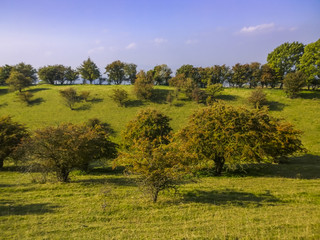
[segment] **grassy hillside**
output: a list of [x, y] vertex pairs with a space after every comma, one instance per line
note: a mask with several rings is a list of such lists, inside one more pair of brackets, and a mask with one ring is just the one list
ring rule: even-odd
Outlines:
[[[0, 174], [0, 239], [320, 239], [320, 92], [304, 91], [298, 99], [287, 99], [282, 90], [271, 90], [266, 90], [272, 115], [284, 118], [304, 132], [302, 139], [304, 144], [309, 151], [307, 155], [291, 158], [289, 164], [273, 165], [258, 165], [243, 172], [226, 173], [223, 177], [204, 176], [194, 181], [187, 182], [180, 187], [178, 194], [166, 192], [160, 194], [158, 203], [154, 204], [143, 194], [132, 180], [124, 177], [122, 173], [106, 168], [96, 168], [87, 176], [75, 171], [71, 175], [71, 183], [65, 184], [51, 182], [40, 184], [32, 181], [40, 176], [35, 173], [31, 175], [18, 172], [8, 166]], [[161, 110], [172, 118], [172, 125], [175, 131], [182, 127], [193, 110], [202, 106], [188, 101], [180, 100], [171, 105], [165, 103], [165, 93], [171, 89], [164, 87], [157, 87], [158, 96], [153, 102], [140, 102], [131, 95], [130, 107], [120, 108], [108, 98], [114, 86], [74, 86], [78, 91], [87, 90], [91, 91], [92, 101], [78, 106], [78, 110], [72, 111], [63, 104], [58, 91], [66, 86], [55, 86], [43, 85], [31, 88], [35, 96], [31, 106], [27, 106], [16, 100], [14, 93], [8, 93], [6, 88], [0, 88], [0, 115], [12, 115], [16, 121], [25, 123], [30, 129], [66, 122], [82, 122], [90, 118], [97, 117], [109, 123], [117, 132], [115, 140], [120, 141], [119, 133], [140, 108], [153, 107]], [[220, 98], [234, 105], [247, 105], [246, 99], [252, 90], [248, 89], [226, 89]], [[128, 91], [132, 91], [132, 86], [120, 86]]]

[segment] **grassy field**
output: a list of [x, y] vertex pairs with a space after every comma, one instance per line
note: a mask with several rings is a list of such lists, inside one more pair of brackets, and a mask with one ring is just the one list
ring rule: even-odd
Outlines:
[[[166, 192], [160, 194], [158, 203], [154, 204], [141, 192], [132, 179], [125, 178], [120, 171], [113, 171], [108, 167], [97, 167], [87, 176], [76, 171], [71, 174], [71, 182], [67, 184], [51, 182], [40, 184], [33, 181], [39, 175], [17, 172], [8, 162], [0, 175], [0, 239], [320, 239], [320, 92], [304, 91], [298, 99], [287, 99], [282, 90], [266, 90], [272, 115], [284, 118], [303, 131], [302, 141], [308, 150], [307, 154], [291, 158], [289, 163], [277, 165], [261, 165], [249, 166], [245, 172], [225, 173], [223, 177], [204, 176], [180, 186], [178, 194]], [[171, 125], [176, 132], [187, 122], [189, 114], [201, 106], [184, 100], [175, 101], [172, 105], [165, 103], [165, 94], [171, 89], [164, 87], [157, 87], [158, 98], [151, 102], [140, 102], [132, 96], [128, 108], [119, 108], [108, 97], [115, 86], [74, 86], [78, 91], [89, 90], [92, 95], [90, 102], [77, 106], [77, 110], [72, 111], [65, 106], [61, 100], [58, 91], [66, 86], [55, 86], [43, 85], [31, 88], [34, 94], [34, 100], [30, 107], [16, 100], [14, 93], [8, 93], [6, 88], [0, 88], [0, 115], [11, 115], [17, 121], [25, 123], [30, 129], [66, 122], [78, 123], [96, 117], [111, 124], [116, 132], [114, 140], [120, 142], [119, 134], [129, 120], [142, 108], [153, 107], [162, 111], [172, 118]], [[219, 98], [233, 105], [247, 105], [246, 99], [251, 90], [247, 89], [226, 89]], [[131, 92], [131, 86], [120, 86]]]

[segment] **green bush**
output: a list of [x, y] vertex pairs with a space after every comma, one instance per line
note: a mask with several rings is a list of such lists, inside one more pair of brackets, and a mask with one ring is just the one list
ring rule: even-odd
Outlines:
[[283, 83], [284, 81], [284, 90], [289, 98], [296, 98], [301, 90], [306, 84], [306, 76], [304, 73], [300, 72], [296, 72], [294, 73], [288, 73], [285, 77]]
[[267, 104], [266, 94], [264, 93], [262, 89], [259, 88], [251, 92], [251, 94], [248, 98], [248, 102], [255, 108], [260, 108], [265, 105]]
[[126, 104], [128, 101], [128, 92], [126, 90], [122, 89], [113, 89], [113, 92], [111, 96], [110, 97], [118, 106], [123, 107], [121, 106], [126, 106]]

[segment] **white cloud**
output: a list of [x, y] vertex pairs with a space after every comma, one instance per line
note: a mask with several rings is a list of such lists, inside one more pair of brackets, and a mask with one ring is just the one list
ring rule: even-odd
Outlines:
[[163, 38], [156, 38], [155, 37], [154, 42], [156, 45], [160, 45], [165, 43], [169, 41], [168, 40]]
[[89, 50], [88, 49], [88, 54], [96, 53], [104, 51], [106, 49], [102, 46], [94, 48], [93, 48]]
[[240, 33], [256, 33], [270, 31], [275, 29], [275, 24], [273, 23], [269, 23], [267, 24], [262, 24], [254, 26], [244, 27], [240, 30]]
[[136, 43], [133, 42], [131, 43], [130, 44], [126, 46], [126, 49], [130, 50], [131, 49], [135, 49], [136, 47]]
[[185, 43], [186, 45], [190, 45], [195, 44], [199, 41], [195, 39], [188, 39]]

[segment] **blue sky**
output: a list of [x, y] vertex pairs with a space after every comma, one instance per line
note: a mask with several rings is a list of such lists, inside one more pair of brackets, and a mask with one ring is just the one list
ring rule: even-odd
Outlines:
[[157, 0], [104, 0], [0, 0], [0, 65], [9, 64], [16, 64], [23, 61], [32, 65], [37, 68], [45, 65], [60, 64], [75, 67], [79, 66], [88, 56], [102, 69], [108, 64], [115, 60], [138, 64], [139, 69], [148, 70], [156, 65], [165, 63], [174, 70], [185, 64], [191, 64], [202, 67], [224, 64], [231, 66], [237, 63], [266, 62], [267, 54], [282, 43], [297, 41], [307, 44], [320, 38], [320, 0], [314, 0], [251, 0]]

